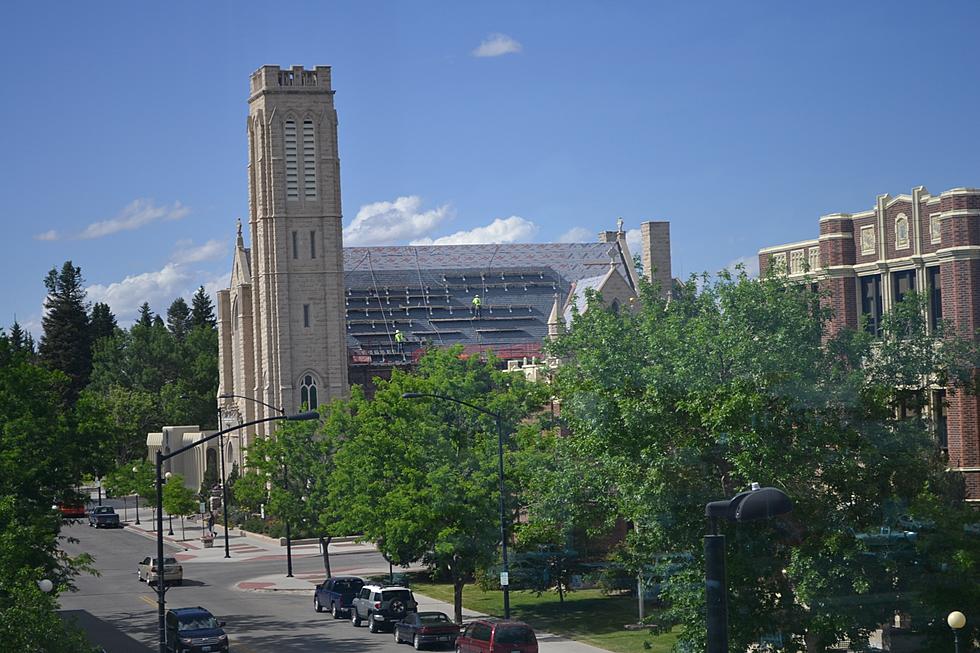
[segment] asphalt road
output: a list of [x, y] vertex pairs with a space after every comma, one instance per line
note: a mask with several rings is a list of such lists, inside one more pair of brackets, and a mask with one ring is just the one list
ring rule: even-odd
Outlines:
[[[227, 623], [225, 628], [235, 653], [353, 651], [389, 652], [410, 650], [408, 645], [395, 645], [391, 633], [370, 634], [365, 627], [354, 628], [348, 620], [334, 620], [328, 613], [316, 614], [312, 607], [312, 594], [253, 592], [234, 589], [238, 582], [266, 574], [285, 573], [285, 561], [272, 560], [249, 562], [184, 562], [184, 585], [169, 587], [166, 597], [168, 607], [203, 606]], [[63, 543], [64, 550], [71, 555], [87, 552], [94, 556], [99, 577], [84, 575], [77, 579], [78, 592], [61, 594], [61, 607], [67, 616], [77, 618], [93, 642], [98, 642], [110, 653], [143, 653], [157, 651], [157, 609], [155, 589], [137, 580], [136, 563], [155, 550], [153, 541], [125, 529], [102, 530], [90, 529], [83, 523], [64, 528], [63, 533], [77, 539], [77, 543]], [[331, 554], [331, 568], [335, 573], [384, 563], [377, 553]], [[322, 560], [318, 554], [305, 557], [293, 557], [294, 574], [322, 571]], [[167, 555], [179, 550], [170, 545], [165, 545]]]

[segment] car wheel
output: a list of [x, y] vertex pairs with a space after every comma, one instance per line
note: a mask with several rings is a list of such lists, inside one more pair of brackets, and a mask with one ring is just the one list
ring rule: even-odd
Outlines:
[[373, 615], [369, 614], [368, 616], [369, 626], [369, 632], [373, 633], [377, 633], [379, 629], [376, 621]]
[[337, 606], [336, 602], [331, 602], [331, 612], [335, 620], [336, 619], [340, 619], [342, 616], [340, 609]]
[[323, 611], [323, 607], [320, 603], [317, 596], [314, 599], [314, 606], [315, 612], [320, 613], [324, 612]]
[[353, 626], [358, 627], [361, 625], [361, 620], [358, 614], [356, 607], [351, 607], [351, 622]]
[[415, 650], [421, 650], [422, 646], [420, 642], [418, 634], [416, 634], [413, 638], [413, 646]]

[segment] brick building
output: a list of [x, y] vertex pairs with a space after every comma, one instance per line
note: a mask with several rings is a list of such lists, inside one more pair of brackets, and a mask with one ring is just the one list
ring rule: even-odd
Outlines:
[[[873, 209], [856, 213], [834, 213], [820, 217], [818, 239], [764, 248], [759, 253], [760, 270], [774, 269], [802, 279], [808, 274], [828, 295], [833, 311], [831, 330], [857, 329], [866, 317], [868, 330], [879, 330], [881, 316], [912, 290], [928, 294], [927, 318], [932, 327], [944, 319], [963, 337], [977, 338], [980, 327], [980, 188], [955, 188], [934, 196], [920, 186], [907, 195], [879, 195]], [[929, 398], [931, 420], [935, 427], [938, 444], [947, 451], [950, 470], [964, 474], [969, 501], [980, 503], [980, 398], [962, 393], [948, 394], [937, 387]]]

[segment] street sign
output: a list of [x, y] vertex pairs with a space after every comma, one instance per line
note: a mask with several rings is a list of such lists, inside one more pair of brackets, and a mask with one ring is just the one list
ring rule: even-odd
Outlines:
[[500, 584], [502, 587], [510, 585], [509, 584], [509, 576], [508, 572], [501, 572], [500, 575]]

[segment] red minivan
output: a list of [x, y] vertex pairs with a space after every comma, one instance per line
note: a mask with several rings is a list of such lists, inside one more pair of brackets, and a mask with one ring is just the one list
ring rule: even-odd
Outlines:
[[538, 645], [533, 630], [528, 624], [518, 621], [481, 619], [469, 623], [457, 640], [456, 653], [538, 653]]

